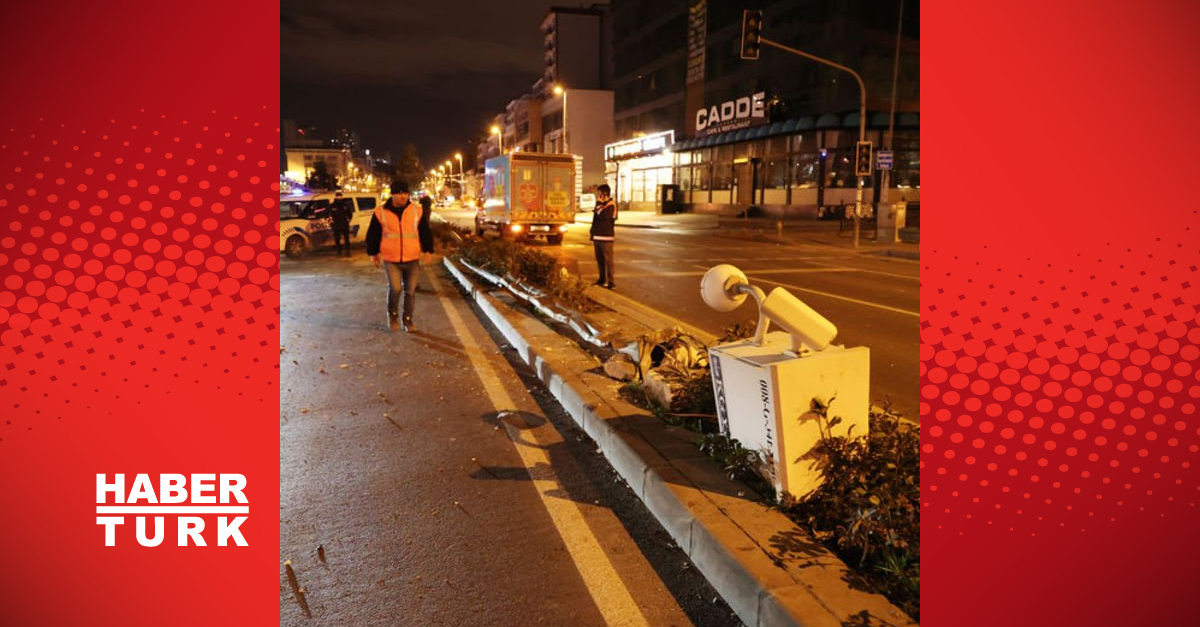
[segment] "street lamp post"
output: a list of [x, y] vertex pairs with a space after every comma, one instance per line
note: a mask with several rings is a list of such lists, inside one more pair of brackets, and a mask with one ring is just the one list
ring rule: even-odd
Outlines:
[[455, 153], [455, 159], [458, 161], [460, 173], [459, 175], [460, 185], [460, 196], [465, 196], [465, 173], [463, 169], [463, 162], [461, 153]]
[[502, 155], [504, 154], [503, 145], [503, 135], [499, 126], [493, 125], [491, 128], [491, 133], [496, 135], [498, 138], [499, 154]]
[[[891, 100], [889, 118], [889, 125], [885, 143], [888, 150], [894, 150], [894, 135], [897, 85], [900, 63], [904, 4], [904, 0], [900, 0], [899, 7], [899, 13], [893, 69], [891, 92]], [[891, 168], [881, 172], [881, 195], [880, 212], [889, 200], [889, 188], [891, 184]]]
[[563, 103], [562, 106], [563, 115], [562, 136], [562, 144], [563, 148], [562, 152], [569, 153], [567, 117], [567, 90], [560, 85], [554, 85], [553, 92], [557, 95], [561, 95]]

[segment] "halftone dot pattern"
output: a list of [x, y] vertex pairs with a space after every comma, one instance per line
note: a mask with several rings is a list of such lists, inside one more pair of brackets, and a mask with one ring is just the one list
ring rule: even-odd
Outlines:
[[923, 251], [920, 383], [922, 434], [923, 528], [959, 534], [988, 528], [1006, 533], [1085, 532], [1099, 525], [1118, 525], [1134, 517], [1194, 516], [1200, 496], [1200, 421], [1196, 414], [1200, 398], [1200, 278], [1194, 213], [1190, 224], [1141, 247], [1111, 243], [1099, 254], [1079, 252], [1075, 264], [1047, 263], [1031, 251], [1019, 262], [991, 263], [986, 246], [972, 257]]
[[0, 162], [11, 165], [0, 172], [0, 330], [0, 446], [13, 445], [17, 436], [33, 437], [43, 421], [77, 419], [81, 411], [102, 412], [125, 403], [216, 394], [242, 395], [246, 403], [274, 403], [278, 393], [278, 357], [269, 347], [278, 343], [279, 282], [276, 160], [265, 160], [260, 146], [247, 159], [245, 144], [260, 143], [276, 156], [277, 129], [264, 106], [258, 112], [210, 112], [192, 120], [141, 110], [83, 127], [41, 119], [10, 124], [0, 141]]

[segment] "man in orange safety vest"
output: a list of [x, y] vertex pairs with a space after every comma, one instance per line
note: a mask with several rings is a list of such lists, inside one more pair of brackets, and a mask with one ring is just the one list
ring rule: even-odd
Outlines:
[[[406, 332], [414, 332], [416, 328], [413, 322], [416, 289], [421, 255], [421, 242], [419, 236], [423, 207], [417, 203], [410, 202], [410, 189], [405, 181], [395, 181], [390, 186], [391, 197], [383, 205], [377, 206], [366, 235], [366, 251], [377, 267], [383, 267], [388, 281], [387, 312], [389, 327], [393, 332], [401, 328]], [[401, 319], [399, 304], [401, 291], [403, 294], [403, 316]]]

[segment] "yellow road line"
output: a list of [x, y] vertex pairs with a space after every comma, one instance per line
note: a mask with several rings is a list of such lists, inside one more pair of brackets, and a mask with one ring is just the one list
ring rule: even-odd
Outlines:
[[[551, 497], [548, 493], [566, 493], [551, 467], [546, 443], [538, 437], [536, 428], [523, 431], [523, 436], [533, 440], [533, 446], [514, 441], [514, 445], [544, 506], [549, 514], [596, 605], [610, 627], [650, 626], [585, 520], [578, 504], [573, 500]], [[453, 304], [445, 295], [436, 273], [422, 271], [431, 283], [455, 331], [463, 343], [466, 354], [479, 377], [494, 408], [498, 410], [518, 410], [516, 405]]]

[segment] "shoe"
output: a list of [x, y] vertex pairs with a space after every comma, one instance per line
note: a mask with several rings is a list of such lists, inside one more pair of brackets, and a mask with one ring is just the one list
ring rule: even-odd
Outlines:
[[597, 286], [602, 287], [604, 286], [604, 282], [602, 280], [598, 280], [594, 282], [593, 285]]
[[610, 290], [614, 290], [616, 286], [615, 287], [615, 283], [611, 283], [606, 284], [605, 287]]
[[394, 332], [400, 330], [400, 322], [398, 314], [389, 313], [388, 317], [390, 330]]
[[402, 320], [401, 326], [406, 333], [412, 333], [417, 331], [417, 329], [411, 318], [406, 318]]

